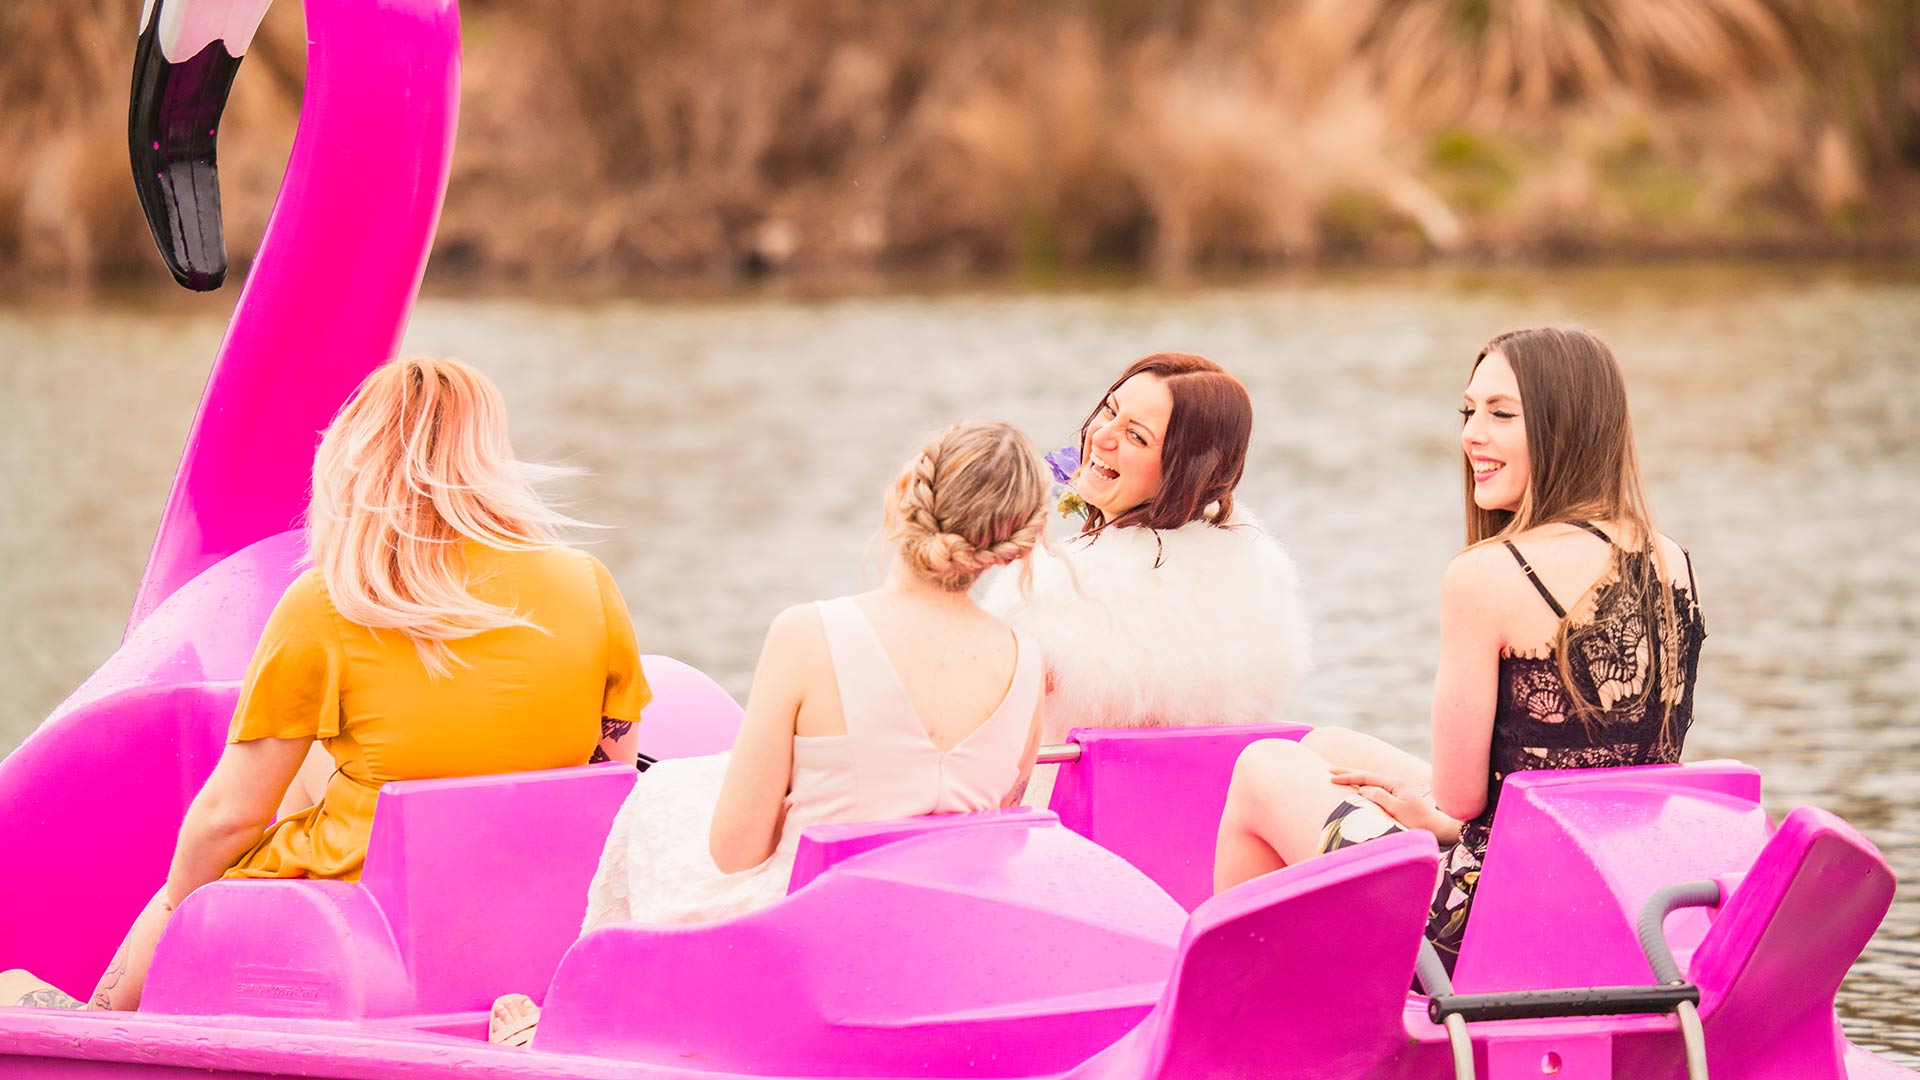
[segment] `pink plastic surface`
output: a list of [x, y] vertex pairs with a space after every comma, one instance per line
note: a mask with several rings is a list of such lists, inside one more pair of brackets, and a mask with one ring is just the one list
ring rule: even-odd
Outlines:
[[774, 906], [724, 922], [690, 927], [613, 926], [590, 933], [567, 955], [555, 979], [535, 1044], [541, 1050], [772, 1076], [1024, 1076], [1067, 1069], [1124, 1033], [1141, 1019], [1161, 992], [1185, 918], [1180, 908], [1133, 867], [1039, 813], [1008, 819], [994, 814], [968, 828], [931, 818], [925, 831], [847, 858]]
[[1186, 926], [1170, 981], [1151, 1016], [1119, 1043], [1071, 1074], [1074, 1080], [1178, 1080], [1189, 1077], [1370, 1076], [1408, 1051], [1402, 1013], [1424, 924], [1424, 906], [1432, 891], [1437, 849], [1431, 834], [1415, 831], [1348, 848], [1242, 885], [1200, 904]]
[[1805, 807], [1790, 812], [1721, 910], [1693, 957], [1689, 975], [1700, 985], [1710, 1060], [1729, 1073], [1757, 1078], [1823, 1080], [1845, 1076], [1845, 1047], [1833, 1008], [1834, 995], [1852, 963], [1886, 915], [1894, 894], [1894, 876], [1875, 847], [1847, 824], [1826, 811]]
[[[267, 614], [292, 576], [299, 541], [289, 531], [303, 507], [317, 435], [366, 372], [393, 354], [418, 287], [445, 187], [457, 112], [459, 65], [457, 5], [451, 0], [308, 0], [309, 52], [302, 119], [282, 191], [212, 373], [180, 464], [122, 647], [0, 766], [0, 837], [14, 881], [35, 881], [36, 889], [0, 888], [0, 956], [85, 996], [132, 918], [161, 882], [184, 806], [212, 766], [249, 655]], [[62, 937], [40, 929], [49, 910], [67, 922]]]
[[795, 864], [789, 878], [788, 892], [797, 892], [817, 877], [842, 861], [903, 839], [934, 835], [955, 830], [973, 830], [996, 826], [1026, 828], [1059, 821], [1052, 812], [1017, 807], [997, 811], [969, 814], [948, 814], [889, 821], [813, 825], [804, 830], [795, 855]]
[[[1507, 778], [1453, 983], [1460, 992], [1650, 983], [1653, 976], [1638, 946], [1637, 919], [1645, 900], [1661, 886], [1746, 869], [1773, 831], [1759, 803], [1759, 775], [1753, 768], [1730, 761], [1697, 764], [1519, 773]], [[1697, 910], [1676, 913], [1666, 924], [1676, 954], [1688, 951], [1705, 931], [1707, 915]], [[1576, 935], [1566, 931], [1571, 918], [1581, 929]]]
[[[278, 201], [211, 374], [183, 454], [129, 622], [130, 633], [179, 588], [240, 549], [295, 526], [304, 506], [317, 436], [368, 371], [395, 355], [426, 263], [448, 178], [459, 99], [459, 19], [455, 0], [309, 0], [305, 6], [309, 46], [302, 117]], [[248, 92], [243, 67], [235, 93]]]
[[613, 817], [638, 776], [630, 767], [610, 763], [541, 772], [387, 784], [380, 793], [362, 882], [224, 881], [198, 889], [180, 906], [161, 941], [142, 1003], [143, 1012], [363, 1018], [485, 1009], [499, 993], [537, 991], [548, 983], [562, 955], [578, 936], [586, 893]]
[[642, 670], [654, 695], [634, 732], [639, 752], [657, 760], [702, 756], [730, 750], [743, 714], [741, 706], [716, 682], [694, 667], [667, 656], [649, 655], [642, 658]]
[[[226, 560], [174, 595], [134, 631], [120, 649], [0, 765], [0, 850], [7, 852], [7, 887], [0, 888], [0, 965], [29, 969], [74, 994], [87, 997], [133, 918], [164, 881], [181, 817], [219, 755], [245, 666], [265, 620], [295, 572], [302, 545], [290, 532], [261, 542]], [[48, 919], [57, 919], [58, 933], [48, 933]]]
[[[729, 922], [686, 928], [608, 927], [571, 945], [555, 977], [534, 1051], [495, 1050], [481, 1042], [483, 998], [502, 981], [538, 981], [538, 971], [464, 973], [450, 944], [497, 932], [465, 918], [551, 926], [579, 895], [549, 904], [546, 914], [462, 909], [459, 897], [502, 897], [502, 883], [557, 874], [530, 862], [459, 875], [478, 844], [512, 846], [515, 832], [464, 839], [468, 821], [536, 819], [541, 837], [565, 831], [532, 805], [560, 814], [584, 781], [610, 778], [604, 806], [575, 806], [582, 818], [607, 814], [629, 775], [608, 767], [408, 786], [400, 800], [443, 812], [383, 815], [373, 866], [404, 850], [401, 893], [439, 885], [422, 907], [379, 883], [245, 882], [198, 892], [180, 914], [201, 919], [194, 942], [170, 932], [148, 993], [169, 1009], [225, 1009], [244, 997], [251, 1016], [99, 1015], [0, 1009], [0, 1075], [31, 1077], [216, 1075], [363, 1078], [663, 1078], [983, 1075], [1046, 1078], [1261, 1076], [1408, 1078], [1448, 1075], [1446, 1036], [1404, 991], [1433, 873], [1433, 845], [1422, 833], [1385, 838], [1264, 877], [1203, 904], [1188, 918], [1140, 873], [1038, 811], [1014, 811], [811, 829], [798, 854], [809, 875], [782, 904]], [[1734, 888], [1693, 953], [1715, 1078], [1914, 1076], [1843, 1042], [1832, 1017], [1832, 991], [1889, 904], [1893, 880], [1871, 845], [1831, 815], [1804, 809], [1789, 816], [1749, 864], [1717, 876]], [[1671, 1017], [1616, 1017], [1479, 1024], [1473, 1029], [1481, 1077], [1532, 1076], [1552, 1060], [1560, 1077], [1682, 1077], [1684, 1065]], [[1574, 829], [1590, 829], [1578, 798], [1624, 782], [1669, 800], [1746, 800], [1753, 777], [1734, 765], [1542, 777], [1533, 804]], [[1581, 938], [1587, 914], [1620, 908], [1604, 873], [1566, 878], [1559, 925]], [[331, 982], [287, 977], [315, 954], [275, 938], [308, 938], [333, 954]], [[211, 977], [181, 980], [188, 946], [226, 958], [227, 992]], [[1715, 836], [1683, 831], [1643, 838], [1708, 864]], [[430, 1000], [420, 979], [433, 955], [447, 996]], [[229, 918], [194, 909], [204, 900], [236, 903]], [[1494, 842], [1508, 841], [1506, 802]]]
[[1118, 854], [1146, 873], [1189, 911], [1213, 895], [1213, 857], [1218, 828], [1235, 762], [1247, 744], [1265, 738], [1299, 739], [1312, 728], [1299, 723], [1205, 727], [1130, 729], [1074, 729], [1067, 738], [1080, 746], [1079, 761], [1060, 765], [1049, 806], [1065, 826]]

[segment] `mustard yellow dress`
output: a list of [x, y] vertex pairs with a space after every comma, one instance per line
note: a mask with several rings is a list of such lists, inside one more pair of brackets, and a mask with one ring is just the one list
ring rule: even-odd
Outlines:
[[335, 611], [319, 570], [308, 570], [294, 581], [271, 614], [246, 675], [228, 737], [230, 744], [264, 737], [321, 739], [337, 764], [319, 805], [277, 822], [224, 876], [359, 879], [366, 853], [378, 788], [388, 781], [471, 776], [586, 764], [601, 736], [601, 718], [633, 722], [650, 699], [628, 610], [604, 565], [585, 552], [563, 547], [507, 552], [471, 542], [464, 544], [474, 596], [524, 613], [542, 630], [509, 626], [448, 643], [459, 661], [450, 674], [431, 679], [407, 637], [395, 631], [376, 631], [346, 621]]

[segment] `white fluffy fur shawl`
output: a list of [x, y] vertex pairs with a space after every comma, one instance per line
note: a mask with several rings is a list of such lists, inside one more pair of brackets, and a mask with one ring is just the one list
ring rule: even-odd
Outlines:
[[[1060, 742], [1070, 728], [1085, 726], [1132, 727], [1266, 722], [1281, 718], [1307, 668], [1307, 631], [1294, 564], [1277, 542], [1246, 512], [1236, 511], [1225, 528], [1198, 522], [1160, 533], [1141, 527], [1109, 530], [1089, 542], [1076, 538], [1066, 544], [1063, 558], [1036, 550], [1031, 596], [1022, 597], [1016, 571], [1003, 571], [989, 587], [982, 605], [1031, 637], [1042, 649], [1052, 678], [1043, 732], [1046, 743]], [[1064, 565], [1069, 561], [1078, 580], [1078, 592]]]

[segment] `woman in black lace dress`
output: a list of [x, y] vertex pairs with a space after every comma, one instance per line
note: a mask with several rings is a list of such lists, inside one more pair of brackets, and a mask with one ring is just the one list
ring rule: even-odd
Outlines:
[[1299, 743], [1273, 739], [1249, 746], [1236, 767], [1217, 843], [1216, 890], [1320, 853], [1413, 827], [1432, 830], [1443, 844], [1443, 868], [1427, 930], [1450, 969], [1457, 955], [1503, 782], [1514, 771], [1676, 762], [1691, 719], [1693, 686], [1704, 632], [1688, 553], [1653, 528], [1642, 491], [1621, 374], [1609, 349], [1585, 330], [1552, 328], [1509, 332], [1490, 341], [1477, 358], [1461, 407], [1468, 547], [1453, 559], [1443, 576], [1441, 654], [1432, 710], [1432, 765], [1367, 735], [1339, 729], [1319, 729]]

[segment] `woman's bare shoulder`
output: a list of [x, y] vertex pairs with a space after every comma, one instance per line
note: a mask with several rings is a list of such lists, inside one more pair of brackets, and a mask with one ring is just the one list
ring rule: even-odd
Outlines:
[[1443, 590], [1486, 587], [1503, 581], [1517, 571], [1516, 561], [1505, 545], [1496, 541], [1472, 545], [1455, 554], [1449, 562], [1443, 574]]
[[1686, 548], [1666, 534], [1656, 532], [1656, 537], [1662, 564], [1666, 578], [1676, 583], [1684, 585], [1689, 583], [1694, 576], [1691, 557]]

